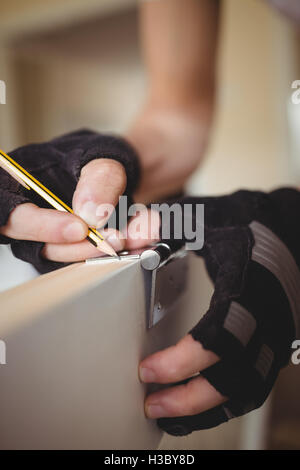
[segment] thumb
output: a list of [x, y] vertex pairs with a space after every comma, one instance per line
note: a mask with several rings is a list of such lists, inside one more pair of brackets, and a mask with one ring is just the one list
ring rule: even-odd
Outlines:
[[125, 190], [127, 181], [125, 169], [122, 164], [117, 161], [110, 159], [99, 158], [91, 161], [82, 168], [80, 178], [73, 196], [73, 208], [75, 213], [80, 217], [89, 225], [93, 227], [101, 227], [105, 225], [112, 213], [119, 200], [119, 196], [123, 194]]

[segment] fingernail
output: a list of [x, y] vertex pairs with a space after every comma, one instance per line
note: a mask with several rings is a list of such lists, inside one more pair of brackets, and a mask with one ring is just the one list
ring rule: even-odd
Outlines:
[[166, 416], [166, 410], [160, 405], [152, 405], [150, 404], [146, 406], [146, 413], [147, 417], [152, 418], [150, 419], [155, 419]]
[[140, 368], [139, 373], [140, 378], [142, 382], [149, 383], [154, 383], [156, 380], [156, 376], [153, 370], [152, 370], [148, 368]]
[[109, 234], [105, 239], [114, 249], [116, 251], [121, 251], [124, 247], [124, 242], [120, 239], [114, 234]]
[[86, 233], [85, 229], [82, 223], [78, 222], [72, 222], [72, 223], [66, 226], [63, 231], [63, 235], [65, 239], [66, 240], [70, 242], [75, 241], [81, 240], [85, 237]]
[[98, 205], [92, 201], [86, 201], [80, 208], [78, 212], [79, 217], [81, 217], [88, 225], [92, 227], [96, 227], [98, 223], [98, 219], [96, 214]]

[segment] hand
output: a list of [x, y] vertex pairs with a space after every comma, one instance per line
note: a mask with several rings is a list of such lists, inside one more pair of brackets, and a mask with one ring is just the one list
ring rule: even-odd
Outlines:
[[[159, 418], [158, 425], [169, 434], [184, 435], [196, 430], [214, 427], [234, 417], [240, 416], [262, 405], [269, 394], [282, 367], [288, 363], [292, 344], [300, 325], [299, 291], [300, 279], [300, 253], [299, 249], [300, 227], [298, 215], [300, 204], [300, 192], [290, 189], [283, 189], [267, 194], [257, 192], [241, 191], [229, 196], [212, 198], [185, 198], [178, 202], [183, 209], [185, 204], [191, 204], [195, 215], [196, 204], [205, 204], [205, 238], [204, 247], [196, 253], [204, 258], [208, 272], [216, 287], [208, 311], [194, 328], [176, 345], [153, 354], [142, 361], [139, 370], [140, 379], [146, 383], [170, 384], [174, 385], [147, 396], [144, 410], [149, 418]], [[173, 240], [162, 239], [171, 245]]]
[[[45, 243], [40, 255], [49, 260], [59, 262], [70, 262], [79, 261], [96, 256], [100, 256], [99, 250], [90, 243], [86, 238], [88, 231], [88, 225], [93, 227], [104, 226], [111, 214], [112, 209], [117, 205], [119, 197], [124, 192], [126, 185], [126, 173], [124, 168], [119, 162], [108, 159], [96, 159], [84, 166], [73, 197], [73, 209], [76, 215], [51, 209], [43, 209], [31, 203], [19, 204], [10, 214], [7, 224], [0, 228], [0, 233], [13, 239], [20, 240], [28, 240]], [[102, 232], [106, 239], [118, 251], [124, 248], [124, 241], [118, 232], [111, 229]], [[107, 214], [101, 218], [97, 217], [97, 209], [102, 206], [106, 209]]]
[[[3, 171], [0, 172], [0, 191], [1, 195], [0, 230], [3, 242], [10, 242], [15, 255], [34, 264], [41, 273], [59, 267], [58, 262], [73, 262], [99, 255], [99, 251], [87, 240], [88, 226], [99, 227], [104, 226], [118, 202], [120, 195], [125, 194], [129, 197], [129, 205], [132, 201], [132, 193], [137, 184], [139, 174], [136, 156], [128, 144], [120, 139], [101, 135], [87, 131], [81, 131], [58, 138], [48, 143], [23, 147], [11, 153], [12, 156], [65, 202], [73, 207], [75, 215], [46, 208], [47, 204], [36, 195], [23, 189], [19, 184]], [[117, 231], [110, 229], [102, 233], [117, 251], [125, 247], [125, 242]], [[54, 263], [47, 263], [46, 259]]]
[[[126, 175], [125, 168], [119, 162], [109, 159], [103, 159], [99, 158], [91, 161], [82, 168], [80, 177], [73, 196], [73, 210], [80, 220], [86, 222], [85, 227], [85, 233], [83, 238], [79, 238], [71, 243], [58, 242], [46, 243], [41, 254], [46, 258], [53, 261], [68, 262], [80, 261], [92, 257], [99, 256], [99, 250], [88, 241], [84, 239], [87, 233], [87, 224], [92, 227], [102, 228], [106, 223], [115, 207], [118, 203], [119, 197], [124, 193], [126, 186]], [[117, 230], [110, 229], [101, 231], [103, 235], [116, 251], [121, 251], [126, 244]]]
[[211, 351], [205, 350], [199, 342], [194, 340], [191, 335], [187, 335], [175, 345], [152, 355], [140, 363], [139, 375], [142, 382], [147, 383], [172, 384], [188, 379], [197, 373], [197, 376], [186, 383], [162, 390], [152, 394], [146, 399], [145, 406], [146, 415], [150, 418], [173, 417], [179, 417], [189, 415], [196, 415], [201, 413], [208, 409], [214, 408], [228, 400], [214, 388], [205, 378], [198, 374], [198, 372], [207, 368], [219, 361], [219, 357]]

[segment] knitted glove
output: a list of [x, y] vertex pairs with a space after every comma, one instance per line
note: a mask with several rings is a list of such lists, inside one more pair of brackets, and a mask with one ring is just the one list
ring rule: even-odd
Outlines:
[[[61, 136], [45, 143], [27, 145], [10, 152], [10, 156], [15, 160], [68, 205], [72, 206], [72, 197], [78, 181], [82, 167], [92, 160], [98, 158], [107, 158], [116, 160], [125, 166], [127, 178], [127, 184], [124, 194], [128, 196], [129, 205], [133, 202], [132, 195], [138, 183], [140, 174], [137, 156], [131, 146], [123, 139], [101, 134], [87, 130], [81, 130]], [[28, 191], [3, 170], [0, 167], [0, 226], [6, 225], [10, 213], [17, 205], [28, 202], [32, 202], [41, 207], [50, 207], [47, 202], [32, 191]], [[29, 241], [16, 240], [0, 235], [0, 244], [11, 244], [12, 251], [16, 257], [33, 264], [39, 272], [44, 273], [62, 267], [65, 263], [52, 262], [41, 257], [41, 253], [44, 243]]]
[[[185, 198], [178, 202], [183, 209], [185, 204], [190, 204], [192, 208], [192, 218], [195, 225], [197, 223], [196, 204], [204, 204], [204, 246], [195, 253], [203, 258], [215, 288], [208, 311], [190, 333], [195, 340], [200, 342], [205, 349], [212, 351], [220, 357], [220, 361], [200, 373], [229, 401], [221, 405], [197, 415], [174, 418], [162, 418], [158, 420], [159, 426], [167, 432], [174, 435], [184, 435], [196, 430], [211, 428], [231, 419], [242, 415], [262, 405], [269, 394], [281, 368], [288, 363], [291, 351], [291, 345], [297, 334], [299, 339], [300, 298], [300, 192], [288, 188], [277, 190], [268, 194], [260, 192], [240, 191], [226, 197], [198, 198]], [[171, 228], [171, 239], [163, 239], [167, 244], [178, 243]], [[183, 238], [182, 243], [187, 241]]]

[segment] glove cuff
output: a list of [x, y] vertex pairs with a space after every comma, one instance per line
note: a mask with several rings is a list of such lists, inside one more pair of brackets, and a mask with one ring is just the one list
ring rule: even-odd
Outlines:
[[23, 241], [15, 240], [11, 240], [11, 249], [13, 254], [18, 258], [33, 265], [36, 270], [41, 274], [47, 273], [69, 265], [71, 263], [64, 263], [51, 261], [44, 258], [40, 255], [45, 244], [41, 242], [27, 241], [25, 246]]
[[[14, 208], [23, 203], [30, 202], [32, 201], [23, 194], [23, 189], [18, 182], [9, 175], [0, 167], [0, 175], [1, 180], [0, 197], [1, 204], [0, 205], [0, 227], [5, 226], [7, 223], [10, 214]], [[10, 238], [0, 234], [0, 244], [9, 244], [12, 240]]]
[[[64, 136], [64, 144], [70, 140], [74, 146], [74, 150], [77, 154], [77, 158], [65, 158], [65, 164], [66, 170], [74, 177], [76, 181], [79, 179], [81, 170], [86, 164], [95, 159], [101, 158], [112, 159], [122, 164], [125, 168], [127, 179], [127, 183], [125, 191], [126, 194], [132, 194], [136, 189], [139, 183], [141, 170], [138, 157], [134, 149], [125, 139], [111, 135], [104, 135], [94, 132], [86, 130], [81, 130]], [[51, 141], [56, 146], [60, 146], [60, 138]]]

